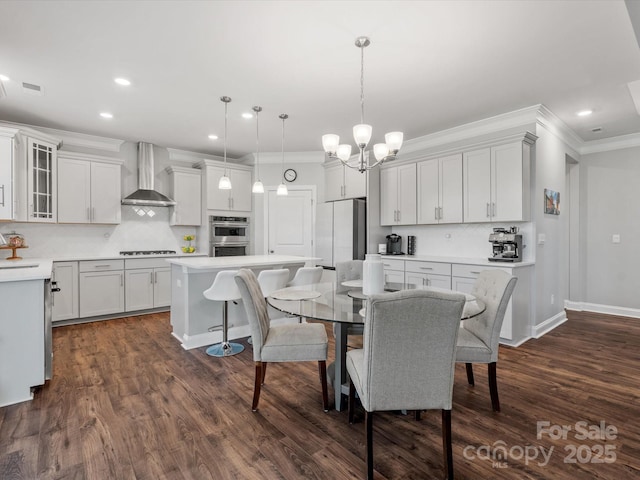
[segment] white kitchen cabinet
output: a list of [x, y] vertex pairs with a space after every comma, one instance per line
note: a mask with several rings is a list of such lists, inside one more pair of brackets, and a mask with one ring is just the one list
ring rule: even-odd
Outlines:
[[386, 168], [380, 171], [380, 221], [381, 225], [415, 225], [417, 220], [416, 163]]
[[366, 173], [362, 173], [357, 170], [345, 166], [340, 163], [336, 163], [325, 167], [325, 201], [332, 201], [345, 199], [366, 197]]
[[454, 154], [446, 157], [424, 161], [417, 163], [417, 176], [418, 180], [417, 193], [417, 224], [458, 223], [462, 223], [463, 217], [463, 196], [462, 187], [463, 183], [462, 154]]
[[175, 206], [170, 207], [170, 225], [179, 226], [200, 226], [202, 222], [201, 206], [202, 204], [201, 194], [202, 174], [201, 170], [189, 168], [171, 166], [166, 169], [169, 175], [169, 183], [170, 197], [176, 202]]
[[406, 285], [416, 285], [437, 287], [438, 288], [451, 289], [451, 264], [447, 263], [414, 261], [405, 261], [405, 281]]
[[535, 137], [527, 134], [523, 140], [463, 153], [464, 223], [518, 221], [528, 221], [530, 217], [530, 149]]
[[61, 290], [52, 293], [52, 321], [54, 322], [79, 318], [79, 289], [78, 280], [79, 268], [77, 260], [68, 262], [54, 262], [52, 274], [52, 286], [59, 288]]
[[405, 275], [404, 272], [404, 261], [402, 260], [389, 259], [385, 257], [383, 259], [383, 263], [384, 279], [385, 283], [396, 283], [400, 284], [404, 286]]
[[220, 177], [224, 175], [225, 167], [219, 162], [215, 162], [206, 160], [198, 164], [205, 168], [206, 188], [206, 203], [207, 209], [222, 212], [239, 212], [250, 213], [252, 202], [252, 179], [251, 170], [247, 168], [241, 168], [237, 166], [231, 167], [227, 166], [226, 170], [232, 185], [232, 189], [228, 190], [220, 190], [218, 187]]
[[79, 305], [80, 317], [90, 317], [124, 312], [124, 279], [124, 260], [99, 260], [95, 261], [79, 261]]
[[133, 311], [164, 307], [169, 306], [171, 301], [170, 294], [170, 267], [164, 258], [156, 258], [154, 259], [125, 259], [125, 311], [129, 312]]
[[0, 220], [13, 220], [14, 216], [13, 211], [13, 185], [14, 179], [13, 175], [14, 161], [14, 140], [17, 130], [5, 129], [0, 127]]
[[121, 160], [76, 153], [72, 152], [60, 152], [58, 158], [58, 223], [86, 223], [119, 224], [121, 220]]

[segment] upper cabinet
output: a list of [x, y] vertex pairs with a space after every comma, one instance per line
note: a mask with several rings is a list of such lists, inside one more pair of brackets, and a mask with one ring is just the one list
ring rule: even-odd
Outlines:
[[463, 153], [464, 218], [464, 223], [489, 222], [528, 221], [530, 217], [530, 152], [534, 137], [526, 135], [523, 140]]
[[354, 198], [366, 197], [366, 181], [367, 177], [366, 173], [360, 173], [357, 169], [353, 169], [345, 166], [338, 162], [325, 167], [325, 201], [330, 201]]
[[205, 171], [204, 175], [206, 198], [206, 206], [207, 210], [212, 210], [224, 213], [235, 212], [250, 213], [252, 208], [252, 173], [250, 167], [239, 165], [235, 165], [231, 166], [227, 164], [226, 170], [231, 182], [232, 186], [231, 190], [221, 190], [218, 188], [219, 178], [225, 174], [225, 165], [221, 162], [208, 160], [204, 160], [197, 165]]
[[170, 166], [166, 170], [169, 175], [169, 179], [170, 197], [177, 202], [175, 206], [170, 207], [170, 225], [183, 226], [200, 226], [202, 222], [201, 209], [202, 200], [201, 195], [202, 171], [198, 169]]
[[13, 220], [14, 216], [13, 209], [13, 183], [14, 161], [14, 138], [17, 132], [15, 129], [5, 129], [0, 127], [0, 220]]
[[416, 194], [416, 163], [402, 165], [387, 168], [380, 170], [380, 212], [381, 216], [380, 221], [381, 225], [409, 225], [416, 224]]
[[58, 223], [86, 223], [119, 224], [121, 220], [121, 170], [122, 160], [70, 152], [60, 152], [58, 159]]
[[27, 128], [20, 127], [19, 132], [14, 138], [13, 161], [13, 216], [15, 221], [56, 223], [57, 219], [57, 150], [61, 141], [53, 137]]
[[417, 224], [462, 223], [463, 217], [462, 173], [463, 169], [462, 153], [416, 163], [418, 180], [417, 193]]

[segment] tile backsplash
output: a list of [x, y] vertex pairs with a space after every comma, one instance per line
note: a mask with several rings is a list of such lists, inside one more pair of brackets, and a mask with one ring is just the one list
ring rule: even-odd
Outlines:
[[23, 223], [0, 223], [0, 233], [9, 233], [14, 231], [23, 235], [29, 248], [20, 250], [19, 255], [25, 258], [52, 258], [70, 255], [103, 256], [117, 255], [121, 250], [174, 250], [180, 253], [180, 247], [187, 244], [181, 238], [187, 234], [199, 235], [195, 227], [169, 226], [169, 209], [165, 207], [154, 208], [155, 217], [139, 217], [131, 207], [122, 206], [122, 222], [118, 225], [86, 225]]

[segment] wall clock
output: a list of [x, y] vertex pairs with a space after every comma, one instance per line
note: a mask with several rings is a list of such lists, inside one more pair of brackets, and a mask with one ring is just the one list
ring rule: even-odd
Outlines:
[[284, 174], [284, 178], [286, 181], [291, 182], [295, 181], [297, 177], [297, 172], [293, 169], [290, 168], [290, 169], [285, 170]]

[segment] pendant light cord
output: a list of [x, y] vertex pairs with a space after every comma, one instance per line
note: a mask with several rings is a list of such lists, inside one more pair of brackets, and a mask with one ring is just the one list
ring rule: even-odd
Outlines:
[[283, 181], [284, 175], [284, 149], [285, 129], [284, 125], [285, 123], [285, 119], [288, 117], [284, 114], [279, 117], [282, 119], [282, 156], [281, 177], [281, 181]]
[[361, 103], [361, 124], [365, 124], [364, 117], [364, 49], [365, 46], [363, 44], [360, 48], [361, 52], [361, 73], [360, 77], [361, 89], [361, 93], [360, 97]]
[[225, 169], [224, 173], [226, 177], [227, 175], [227, 112], [228, 102], [225, 102], [225, 111], [224, 132], [224, 159]]
[[254, 106], [254, 110], [256, 113], [256, 174], [258, 182], [260, 180], [259, 169], [259, 110], [255, 107]]

